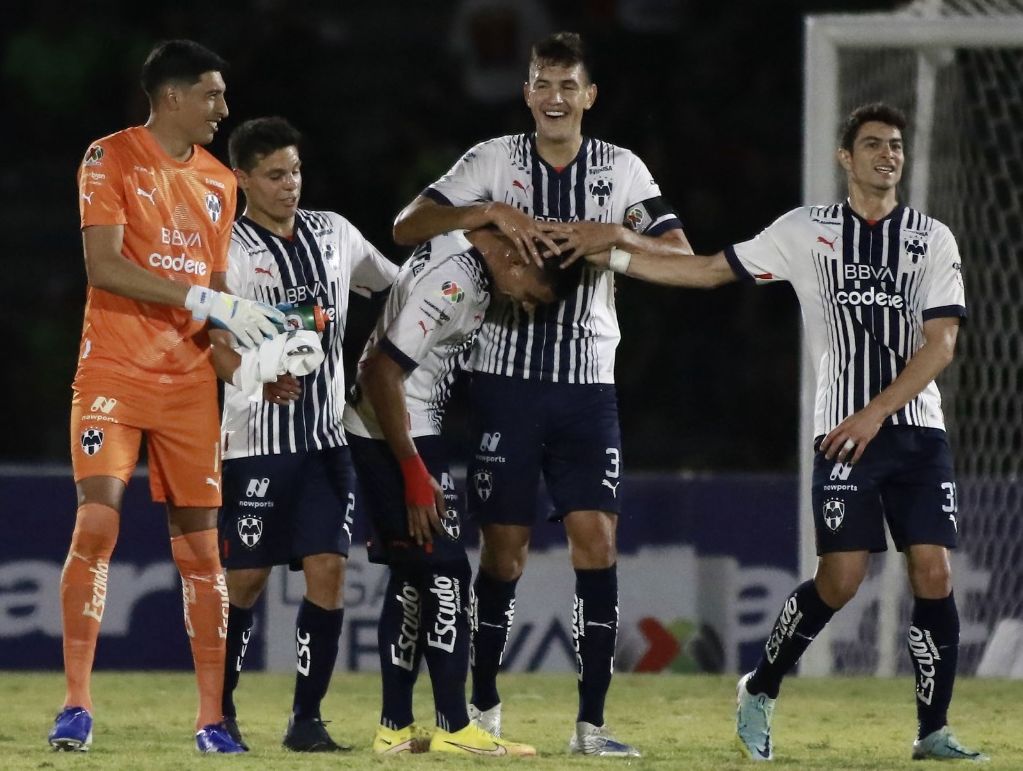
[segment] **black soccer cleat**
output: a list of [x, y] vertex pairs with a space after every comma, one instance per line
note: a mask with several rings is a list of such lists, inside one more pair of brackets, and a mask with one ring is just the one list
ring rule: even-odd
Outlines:
[[224, 716], [222, 724], [232, 739], [245, 751], [249, 751], [249, 747], [245, 741], [238, 725], [236, 717], [230, 717]]
[[318, 718], [310, 718], [296, 719], [293, 715], [289, 720], [288, 727], [282, 743], [284, 748], [297, 752], [347, 752], [353, 749], [352, 745], [336, 743], [326, 731], [325, 722]]

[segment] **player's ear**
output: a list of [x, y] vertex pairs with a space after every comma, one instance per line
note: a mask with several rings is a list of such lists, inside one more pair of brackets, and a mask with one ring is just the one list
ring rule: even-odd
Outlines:
[[597, 97], [597, 86], [595, 83], [591, 83], [586, 86], [586, 101], [584, 107], [585, 110], [591, 109]]
[[232, 169], [238, 184], [238, 186], [243, 192], [247, 190], [249, 177], [245, 171], [239, 168]]
[[847, 172], [851, 171], [852, 163], [852, 156], [849, 150], [839, 147], [836, 153], [836, 157], [841, 167]]
[[529, 107], [530, 105], [530, 84], [528, 80], [523, 83], [523, 96], [524, 100]]

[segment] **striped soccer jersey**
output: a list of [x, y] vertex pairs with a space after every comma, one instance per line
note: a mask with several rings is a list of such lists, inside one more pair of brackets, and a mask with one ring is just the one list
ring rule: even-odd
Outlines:
[[[404, 385], [410, 435], [416, 437], [441, 434], [444, 410], [457, 374], [464, 366], [491, 299], [491, 277], [483, 258], [459, 230], [436, 237], [421, 245], [401, 268], [383, 312], [368, 340], [363, 355], [363, 360], [377, 347], [393, 358], [406, 372]], [[369, 400], [356, 389], [344, 415], [344, 429], [355, 435], [376, 439], [385, 438]]]
[[254, 402], [228, 383], [225, 387], [225, 402], [222, 426], [224, 459], [318, 450], [347, 444], [341, 422], [345, 394], [342, 349], [350, 290], [364, 296], [390, 287], [398, 270], [351, 223], [337, 213], [297, 210], [293, 239], [279, 237], [244, 216], [234, 224], [229, 254], [227, 285], [232, 293], [273, 305], [285, 302], [322, 305], [328, 322], [322, 338], [325, 360], [316, 371], [302, 378], [302, 396], [290, 405], [276, 405], [262, 400]]
[[[656, 236], [681, 225], [642, 161], [628, 150], [585, 136], [576, 159], [559, 171], [545, 162], [537, 151], [535, 135], [518, 134], [491, 139], [473, 147], [443, 177], [423, 191], [423, 195], [445, 205], [464, 206], [487, 201], [504, 202], [538, 219], [566, 222], [584, 220], [626, 225], [640, 234]], [[495, 303], [489, 310], [470, 360], [472, 370], [526, 379], [574, 383], [613, 383], [615, 351], [620, 335], [614, 300], [613, 273], [586, 267], [576, 293], [558, 303], [527, 310], [512, 303]]]
[[[798, 208], [779, 218], [752, 240], [726, 248], [725, 253], [736, 274], [763, 283], [781, 280], [791, 282], [799, 300], [811, 355], [816, 364], [817, 380], [814, 432], [822, 436], [865, 405], [896, 378], [924, 342], [923, 323], [932, 318], [967, 316], [959, 250], [948, 226], [902, 204], [873, 225], [854, 213], [848, 203]], [[921, 393], [887, 419], [885, 424], [944, 428], [939, 390], [933, 380]]]

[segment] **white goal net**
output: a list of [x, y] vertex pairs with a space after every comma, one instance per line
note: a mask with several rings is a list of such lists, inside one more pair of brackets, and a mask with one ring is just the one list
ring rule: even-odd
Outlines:
[[[939, 378], [959, 482], [960, 544], [952, 563], [962, 624], [960, 672], [974, 673], [995, 628], [1004, 619], [1023, 620], [1023, 222], [1023, 0], [919, 0], [892, 14], [811, 16], [806, 21], [805, 74], [804, 194], [807, 205], [844, 199], [844, 183], [834, 158], [840, 121], [857, 105], [881, 100], [902, 108], [909, 118], [906, 171], [899, 198], [950, 225], [962, 253], [969, 319], [959, 338], [955, 363]], [[891, 548], [885, 558], [876, 558], [860, 594], [833, 622], [804, 658], [801, 672], [808, 674], [851, 673], [888, 675], [910, 671], [903, 641], [911, 607], [903, 560]], [[810, 457], [805, 457], [802, 472], [802, 571], [811, 575], [815, 561], [809, 494]], [[801, 447], [808, 448], [812, 439], [813, 374], [804, 360]]]

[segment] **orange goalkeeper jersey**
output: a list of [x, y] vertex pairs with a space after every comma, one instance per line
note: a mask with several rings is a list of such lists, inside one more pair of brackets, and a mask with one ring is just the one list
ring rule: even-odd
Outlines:
[[[145, 127], [132, 127], [98, 140], [88, 148], [79, 170], [79, 202], [82, 228], [98, 225], [124, 225], [122, 256], [147, 270], [182, 283], [209, 286], [213, 272], [227, 272], [227, 255], [237, 196], [234, 174], [199, 145], [186, 163], [171, 159]], [[88, 291], [75, 387], [111, 380], [166, 384], [208, 381], [215, 377], [210, 360], [208, 339], [203, 322], [193, 321], [190, 311], [160, 304], [141, 302], [90, 287]]]

